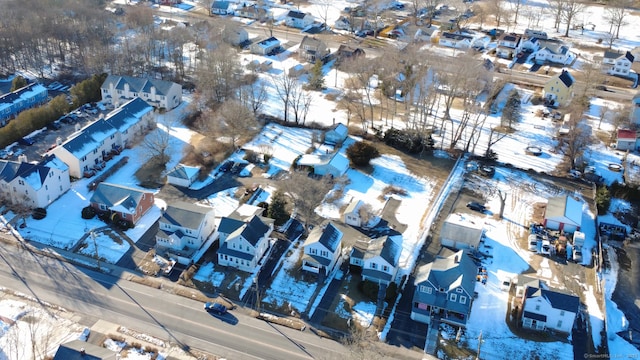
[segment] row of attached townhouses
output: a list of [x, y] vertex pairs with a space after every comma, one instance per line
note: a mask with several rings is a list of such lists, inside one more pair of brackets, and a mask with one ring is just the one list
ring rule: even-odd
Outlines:
[[106, 104], [111, 104], [117, 107], [135, 98], [139, 98], [155, 108], [169, 110], [174, 108], [181, 103], [182, 93], [182, 86], [173, 82], [149, 78], [139, 78], [127, 76], [109, 75], [101, 86], [102, 101]]
[[48, 98], [48, 93], [47, 88], [40, 84], [36, 83], [33, 83], [26, 86], [6, 94], [0, 95], [0, 126], [5, 126], [10, 119], [16, 116], [21, 112], [27, 109], [37, 106], [46, 102]]
[[69, 174], [74, 177], [79, 178], [83, 177], [86, 172], [99, 168], [103, 168], [105, 160], [115, 151], [119, 151], [130, 146], [136, 136], [140, 136], [155, 123], [155, 115], [152, 107], [140, 98], [134, 98], [113, 111], [104, 118], [98, 120], [86, 126], [73, 134], [65, 141], [58, 144], [49, 153], [54, 154], [69, 166]]

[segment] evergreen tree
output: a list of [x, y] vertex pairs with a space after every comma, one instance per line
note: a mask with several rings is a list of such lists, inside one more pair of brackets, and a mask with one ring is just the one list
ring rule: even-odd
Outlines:
[[355, 143], [348, 148], [346, 152], [347, 156], [352, 164], [359, 167], [369, 165], [370, 160], [381, 156], [377, 148], [368, 142], [361, 141], [356, 143]]
[[19, 75], [13, 79], [10, 91], [12, 92], [28, 85], [28, 84], [25, 78]]
[[520, 111], [521, 99], [519, 94], [514, 88], [510, 93], [505, 105], [503, 109], [501, 118], [502, 126], [506, 127], [511, 128], [514, 122], [518, 122], [520, 118]]
[[316, 60], [316, 61], [311, 71], [309, 79], [308, 88], [312, 90], [320, 90], [325, 86], [323, 71], [323, 64], [321, 60]]
[[281, 190], [276, 190], [272, 195], [271, 204], [269, 205], [267, 213], [269, 217], [275, 219], [275, 225], [281, 225], [285, 223], [289, 217], [289, 215], [286, 210], [286, 199], [284, 194]]

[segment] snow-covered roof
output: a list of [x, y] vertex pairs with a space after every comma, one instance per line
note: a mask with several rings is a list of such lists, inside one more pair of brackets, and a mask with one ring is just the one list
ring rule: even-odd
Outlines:
[[26, 86], [6, 94], [0, 95], [0, 115], [4, 109], [8, 108], [17, 103], [30, 100], [34, 97], [42, 93], [47, 94], [47, 88], [42, 85], [38, 83], [33, 83]]
[[99, 184], [90, 200], [91, 203], [102, 204], [114, 211], [130, 214], [135, 213], [138, 205], [140, 203], [144, 196], [153, 196], [153, 194], [136, 189], [115, 184], [103, 183]]
[[479, 243], [482, 236], [483, 229], [482, 224], [475, 222], [470, 218], [461, 214], [450, 214], [445, 221], [440, 232], [440, 237], [444, 239], [450, 239], [472, 245], [476, 248]]
[[198, 229], [208, 213], [214, 210], [212, 207], [199, 205], [183, 202], [178, 202], [168, 206], [162, 215], [159, 221], [165, 223], [190, 229]]
[[333, 253], [339, 248], [343, 235], [343, 234], [339, 229], [334, 226], [332, 222], [329, 222], [326, 227], [315, 227], [310, 233], [304, 243], [304, 247], [308, 246], [315, 243], [319, 243], [323, 245], [326, 249]]
[[545, 219], [557, 220], [577, 226], [581, 226], [582, 218], [582, 213], [583, 203], [570, 196], [564, 195], [566, 196], [553, 197], [548, 200], [547, 208], [545, 214]]
[[167, 173], [167, 177], [171, 177], [189, 180], [198, 174], [200, 170], [200, 167], [184, 165], [185, 164], [179, 164]]
[[151, 87], [155, 88], [156, 94], [161, 95], [168, 95], [169, 92], [172, 86], [176, 85], [181, 87], [180, 85], [173, 82], [149, 78], [139, 78], [128, 76], [109, 75], [105, 80], [101, 87], [103, 89], [109, 89], [111, 85], [117, 90], [125, 90], [125, 85], [129, 85], [129, 91], [140, 93], [151, 93]]

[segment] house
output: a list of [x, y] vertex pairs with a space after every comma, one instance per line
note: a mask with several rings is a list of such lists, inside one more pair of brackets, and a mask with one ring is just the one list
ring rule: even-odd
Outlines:
[[575, 320], [579, 310], [580, 302], [579, 297], [561, 292], [541, 288], [527, 287], [525, 291], [522, 308], [522, 325], [523, 327], [541, 331], [550, 330], [566, 333], [571, 333]]
[[573, 59], [573, 58], [568, 46], [557, 41], [549, 40], [540, 40], [538, 41], [540, 49], [535, 54], [535, 62], [538, 64], [542, 64], [548, 62], [557, 64], [566, 65], [570, 63]]
[[96, 169], [104, 169], [104, 164], [114, 153], [118, 153], [123, 149], [129, 147], [136, 138], [144, 134], [155, 123], [155, 115], [152, 107], [140, 98], [134, 98], [119, 108], [115, 109], [104, 118], [99, 119], [70, 135], [64, 142], [60, 139], [57, 144], [48, 154], [53, 154], [69, 166], [69, 175], [76, 178], [93, 175]]
[[426, 27], [417, 29], [415, 34], [414, 35], [414, 40], [417, 42], [426, 42], [430, 43], [435, 40], [438, 37], [439, 31], [438, 27], [432, 26], [430, 27]]
[[127, 76], [109, 75], [101, 86], [102, 101], [107, 104], [111, 104], [117, 107], [137, 96], [155, 108], [168, 110], [177, 107], [181, 102], [182, 90], [182, 86], [173, 82], [148, 78], [139, 78]]
[[179, 164], [167, 173], [167, 182], [172, 185], [184, 187], [189, 187], [196, 180], [198, 176], [200, 171], [200, 167], [194, 166], [188, 166], [183, 164]]
[[229, 25], [225, 26], [222, 33], [223, 41], [233, 46], [240, 46], [245, 44], [248, 42], [249, 36], [247, 30], [240, 26], [235, 25]]
[[398, 268], [398, 263], [402, 249], [402, 235], [393, 232], [398, 235], [387, 235], [371, 240], [367, 242], [359, 241], [354, 245], [350, 254], [350, 264], [361, 269], [362, 281], [368, 280], [378, 284], [383, 284], [387, 286], [392, 282], [396, 282], [396, 276]]
[[362, 48], [358, 47], [354, 47], [346, 44], [341, 44], [336, 52], [336, 62], [338, 65], [346, 61], [353, 60], [357, 59], [363, 56], [365, 56], [365, 52]]
[[234, 13], [237, 16], [257, 20], [267, 19], [267, 11], [263, 8], [259, 7], [255, 4], [251, 5], [244, 4], [238, 8], [237, 7]]
[[177, 202], [168, 206], [163, 212], [158, 222], [158, 229], [156, 235], [156, 248], [161, 252], [170, 253], [172, 257], [177, 259], [178, 263], [185, 265], [189, 265], [193, 262], [199, 259], [192, 259], [196, 251], [200, 250], [215, 233], [216, 228], [215, 223], [215, 213], [213, 207], [203, 206], [182, 202]]
[[343, 216], [343, 221], [347, 224], [356, 227], [362, 227], [362, 217], [360, 213], [361, 208], [365, 203], [361, 200], [352, 200], [344, 211]]
[[525, 29], [524, 36], [530, 38], [535, 38], [543, 40], [545, 40], [548, 38], [548, 34], [544, 31], [531, 29]]
[[439, 45], [444, 46], [460, 49], [466, 49], [470, 48], [473, 38], [472, 36], [463, 34], [447, 32], [443, 32], [439, 39]]
[[530, 52], [532, 53], [538, 51], [540, 48], [540, 43], [539, 38], [535, 37], [531, 37], [522, 41], [520, 46], [520, 50], [523, 51]]
[[344, 16], [340, 16], [335, 22], [333, 28], [339, 30], [353, 31], [353, 27], [351, 23], [348, 18]]
[[521, 304], [525, 295], [527, 287], [532, 287], [540, 289], [548, 289], [546, 282], [538, 278], [524, 274], [519, 274], [516, 278], [516, 284], [515, 282], [516, 292], [516, 298], [519, 299]]
[[36, 83], [32, 83], [15, 91], [0, 95], [0, 127], [6, 125], [9, 120], [17, 115], [24, 110], [37, 106], [46, 102], [48, 98], [48, 93], [47, 88], [40, 84]]
[[617, 136], [616, 149], [621, 150], [629, 150], [633, 151], [639, 149], [640, 151], [640, 135], [636, 130], [624, 129], [617, 129]]
[[211, 3], [210, 14], [211, 15], [228, 15], [232, 13], [231, 4], [229, 1], [216, 0]]
[[341, 123], [337, 123], [328, 128], [325, 132], [324, 137], [324, 143], [331, 145], [341, 144], [347, 139], [348, 135], [348, 127]]
[[553, 197], [548, 199], [544, 216], [543, 224], [547, 229], [562, 231], [570, 233], [580, 230], [582, 217], [583, 202], [576, 199], [571, 196], [564, 195], [564, 196]]
[[79, 340], [74, 340], [60, 345], [53, 357], [53, 360], [115, 360], [119, 358], [118, 354], [110, 349], [87, 342]]
[[640, 125], [640, 91], [633, 96], [631, 102], [630, 119], [630, 123], [636, 125]]
[[569, 104], [573, 96], [573, 86], [575, 82], [574, 78], [567, 70], [563, 69], [561, 73], [550, 78], [545, 85], [543, 91], [543, 96], [546, 102], [552, 106], [565, 106]]
[[306, 166], [312, 168], [315, 175], [324, 176], [341, 177], [349, 168], [349, 161], [344, 154], [339, 151], [336, 151], [325, 154], [308, 154], [302, 155], [298, 161], [298, 166]]
[[308, 62], [313, 63], [317, 60], [322, 60], [330, 53], [325, 43], [317, 38], [305, 35], [300, 43], [298, 53], [300, 60], [304, 60]]
[[313, 16], [307, 13], [305, 13], [295, 10], [290, 10], [287, 14], [285, 18], [285, 25], [294, 28], [303, 29], [312, 24], [313, 24], [314, 20]]
[[410, 317], [415, 321], [430, 324], [432, 317], [439, 317], [439, 321], [458, 327], [465, 327], [470, 315], [478, 270], [465, 249], [454, 252], [446, 251], [438, 256], [433, 262], [421, 266], [416, 270], [415, 281], [415, 286]]
[[483, 49], [487, 48], [491, 41], [491, 38], [488, 36], [481, 36], [483, 35], [474, 37], [471, 43], [471, 47], [475, 49]]
[[610, 75], [628, 76], [630, 75], [631, 67], [635, 59], [635, 57], [631, 52], [627, 51], [623, 54], [617, 52], [609, 51], [605, 51], [604, 56], [602, 62], [603, 66], [602, 67], [605, 72]]
[[302, 260], [302, 269], [323, 276], [329, 275], [336, 265], [341, 254], [343, 234], [331, 221], [325, 226], [318, 226], [311, 230], [303, 245], [304, 253]]
[[219, 265], [233, 267], [246, 272], [253, 272], [258, 265], [259, 260], [263, 257], [269, 246], [269, 236], [273, 229], [273, 221], [263, 221], [261, 217], [254, 215], [247, 221], [238, 220], [233, 218], [223, 217], [220, 222], [219, 228], [220, 238], [220, 247], [218, 251], [218, 261]]
[[516, 50], [520, 47], [520, 43], [522, 39], [521, 35], [513, 33], [503, 33], [498, 39], [498, 45], [496, 49], [496, 56], [509, 59], [513, 57], [518, 50]]
[[460, 250], [464, 249], [473, 251], [478, 249], [483, 233], [483, 229], [482, 224], [466, 217], [460, 214], [451, 214], [445, 219], [440, 232], [440, 240], [442, 245], [445, 246]]
[[22, 204], [32, 208], [45, 208], [67, 191], [70, 187], [69, 167], [59, 159], [52, 155], [43, 157], [45, 158], [38, 163], [30, 163], [26, 161], [26, 157], [22, 158], [19, 162], [0, 160], [0, 197], [4, 200], [9, 201], [14, 204]]
[[278, 39], [274, 37], [270, 37], [270, 38], [254, 43], [251, 45], [250, 49], [253, 54], [262, 55], [267, 55], [271, 53], [275, 50], [280, 47], [281, 43]]
[[154, 206], [154, 197], [153, 193], [132, 188], [103, 182], [98, 185], [90, 199], [90, 206], [94, 208], [98, 214], [108, 211], [112, 213], [111, 220], [119, 219], [128, 221], [135, 225], [142, 216]]

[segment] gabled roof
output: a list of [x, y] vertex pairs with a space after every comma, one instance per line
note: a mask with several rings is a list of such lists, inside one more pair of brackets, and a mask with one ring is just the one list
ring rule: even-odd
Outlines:
[[460, 41], [465, 40], [470, 40], [474, 37], [471, 36], [457, 33], [444, 32], [443, 34], [442, 32], [442, 37], [449, 39]]
[[317, 49], [323, 46], [324, 44], [321, 40], [314, 37], [309, 36], [305, 35], [302, 40], [300, 44], [300, 48], [309, 47], [313, 49]]
[[217, 1], [213, 1], [212, 6], [211, 4], [212, 9], [228, 10], [230, 3], [229, 1], [223, 1], [215, 0]]
[[569, 88], [570, 87], [572, 86], [574, 82], [574, 80], [573, 76], [566, 70], [564, 68], [559, 76], [559, 78], [565, 86]]
[[[109, 360], [116, 359], [116, 353], [104, 347], [99, 346], [86, 342], [78, 340], [74, 340], [60, 345], [53, 358], [53, 360]], [[84, 350], [84, 354], [82, 354], [82, 350]]]
[[545, 219], [554, 219], [563, 218], [570, 221], [573, 225], [580, 226], [582, 218], [582, 211], [583, 203], [570, 196], [565, 195], [563, 196], [553, 197], [548, 200], [547, 206], [545, 214]]
[[12, 92], [0, 95], [0, 109], [4, 108], [3, 104], [12, 104], [19, 100], [26, 100], [31, 98], [40, 93], [48, 93], [47, 89], [42, 85], [38, 83], [32, 83], [23, 87]]
[[607, 59], [616, 59], [622, 55], [618, 52], [617, 51], [605, 50], [604, 54], [604, 58]]
[[140, 98], [137, 97], [130, 100], [121, 106], [107, 114], [104, 120], [113, 127], [122, 132], [134, 125], [146, 114], [153, 111], [153, 107]]
[[502, 41], [513, 42], [517, 42], [521, 39], [521, 35], [520, 35], [513, 33], [505, 33], [501, 35], [499, 40]]
[[397, 266], [402, 248], [401, 244], [403, 236], [399, 235], [388, 236], [386, 235], [379, 238], [373, 239], [367, 243], [359, 242], [354, 246], [351, 256], [365, 260], [379, 256], [392, 266]]
[[638, 134], [635, 130], [623, 129], [618, 129], [617, 134], [617, 138], [619, 139], [623, 139], [634, 140], [638, 138]]
[[152, 193], [150, 193], [136, 189], [119, 185], [102, 182], [98, 186], [94, 192], [90, 200], [91, 203], [102, 204], [115, 211], [123, 213], [135, 213], [138, 205], [144, 196], [147, 195], [152, 196]]
[[279, 45], [280, 43], [280, 42], [277, 38], [273, 37], [271, 37], [257, 43], [256, 45], [260, 47], [267, 48], [273, 45]]
[[257, 245], [258, 241], [268, 232], [269, 228], [260, 218], [259, 216], [253, 216], [249, 222], [244, 224], [239, 228], [232, 232], [229, 236], [229, 238], [233, 238], [237, 236], [241, 236], [249, 242], [253, 246]]
[[299, 11], [294, 10], [290, 10], [287, 15], [287, 17], [299, 19], [303, 19], [307, 14]]
[[19, 177], [32, 188], [37, 191], [41, 188], [50, 172], [55, 168], [64, 171], [69, 168], [60, 162], [55, 156], [45, 158], [48, 161], [35, 164], [26, 162], [19, 162], [0, 160], [0, 181], [8, 183]]
[[199, 173], [200, 169], [199, 167], [189, 166], [183, 164], [179, 164], [167, 173], [167, 177], [173, 177], [182, 179], [186, 179], [188, 180], [195, 176]]
[[168, 206], [162, 215], [159, 221], [165, 223], [190, 229], [198, 229], [209, 212], [213, 211], [213, 208], [184, 202], [178, 202]]
[[479, 244], [483, 231], [482, 225], [474, 222], [474, 221], [460, 214], [450, 214], [445, 220], [439, 235], [443, 239], [449, 239], [471, 245], [475, 247]]
[[546, 49], [547, 51], [553, 54], [559, 55], [563, 55], [567, 53], [569, 49], [566, 45], [560, 44], [547, 44], [539, 51], [542, 51]]
[[228, 217], [222, 217], [220, 221], [220, 223], [218, 229], [219, 232], [225, 234], [230, 234], [232, 233], [241, 227], [245, 224], [244, 221]]
[[627, 51], [624, 56], [629, 62], [633, 63], [635, 59], [635, 57], [631, 52]]
[[320, 227], [316, 227], [311, 231], [304, 244], [304, 247], [308, 246], [312, 244], [317, 243], [322, 244], [326, 249], [332, 253], [339, 249], [343, 235], [341, 231], [334, 226], [330, 221], [324, 229]]
[[110, 85], [113, 85], [116, 90], [125, 90], [125, 84], [129, 84], [130, 91], [134, 92], [151, 93], [151, 87], [155, 87], [157, 95], [168, 95], [171, 87], [177, 83], [168, 81], [149, 78], [139, 78], [128, 76], [109, 75], [102, 85], [101, 89], [109, 89]]
[[[580, 303], [580, 299], [576, 296], [555, 291], [551, 290], [543, 289], [527, 288], [527, 298], [542, 297], [555, 309], [567, 311], [574, 313], [574, 314], [578, 312], [579, 307]], [[530, 293], [529, 289], [533, 289]]]

